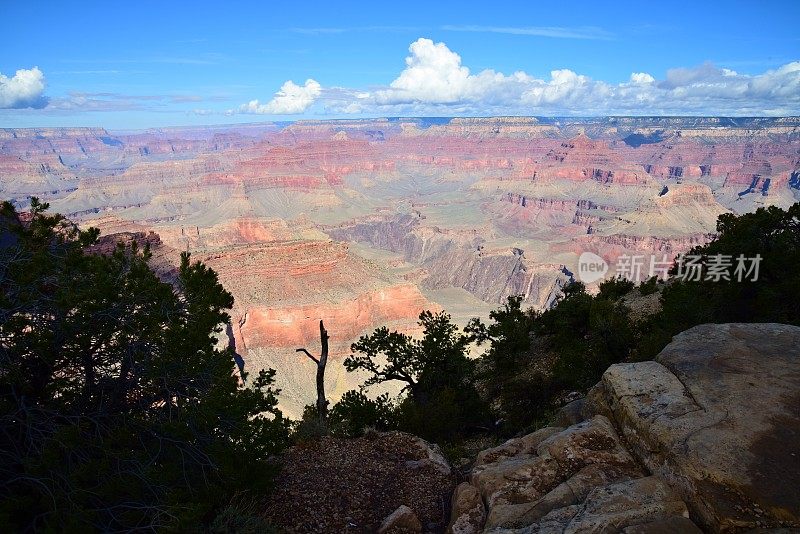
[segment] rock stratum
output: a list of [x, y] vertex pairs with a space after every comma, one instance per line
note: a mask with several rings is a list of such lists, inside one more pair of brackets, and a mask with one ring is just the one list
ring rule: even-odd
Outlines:
[[798, 532], [800, 524], [800, 327], [777, 324], [711, 324], [696, 326], [676, 336], [654, 361], [612, 365], [586, 398], [564, 409], [556, 420], [566, 427], [547, 427], [479, 453], [468, 481], [458, 486], [453, 497], [452, 516], [448, 532], [462, 534], [483, 532], [492, 534], [585, 533]]
[[353, 340], [381, 324], [411, 332], [422, 309], [447, 309], [460, 324], [497, 306], [509, 295], [520, 294], [535, 308], [549, 307], [575, 271], [580, 253], [595, 252], [613, 265], [624, 254], [666, 261], [711, 237], [719, 213], [751, 211], [766, 204], [787, 207], [800, 199], [800, 118], [629, 118], [592, 119], [483, 118], [469, 119], [388, 119], [304, 122], [112, 132], [98, 128], [0, 129], [0, 195], [23, 209], [34, 195], [81, 224], [98, 226], [111, 239], [142, 235], [157, 243], [159, 270], [167, 275], [183, 250], [210, 264], [236, 299], [230, 331], [249, 371], [271, 366], [278, 369], [284, 410], [296, 416], [313, 396], [307, 361], [293, 351], [298, 346], [315, 347], [315, 326], [320, 318], [330, 327], [332, 356], [327, 387], [332, 400], [358, 383], [359, 377], [346, 375], [340, 364]]

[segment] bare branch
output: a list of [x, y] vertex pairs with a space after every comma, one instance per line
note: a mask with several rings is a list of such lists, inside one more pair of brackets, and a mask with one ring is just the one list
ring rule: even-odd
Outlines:
[[312, 360], [318, 365], [320, 363], [318, 359], [312, 355], [304, 348], [299, 348], [295, 350], [297, 351], [295, 352], [302, 352], [304, 353]]

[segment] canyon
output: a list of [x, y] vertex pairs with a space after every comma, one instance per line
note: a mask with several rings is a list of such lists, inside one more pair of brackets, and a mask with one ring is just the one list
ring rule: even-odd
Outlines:
[[540, 310], [552, 306], [564, 284], [575, 278], [579, 255], [591, 251], [608, 261], [611, 276], [619, 259], [634, 255], [664, 263], [713, 237], [717, 217], [725, 212], [742, 213], [773, 205], [785, 208], [800, 200], [800, 118], [616, 117], [587, 119], [504, 117], [498, 118], [408, 118], [314, 121], [112, 132], [100, 128], [0, 129], [0, 196], [24, 210], [34, 195], [82, 226], [97, 226], [105, 237], [98, 247], [110, 247], [117, 241], [147, 241], [154, 253], [152, 261], [162, 278], [173, 279], [180, 252], [187, 251], [213, 268], [236, 299], [227, 335], [251, 372], [267, 367], [277, 368], [283, 410], [296, 417], [313, 399], [313, 366], [295, 347], [317, 351], [318, 321], [323, 318], [332, 338], [326, 386], [333, 401], [363, 378], [346, 372], [341, 364], [355, 339], [382, 325], [414, 334], [418, 315], [423, 309], [446, 310], [463, 326], [471, 316], [484, 316], [511, 295], [524, 295], [526, 304]]

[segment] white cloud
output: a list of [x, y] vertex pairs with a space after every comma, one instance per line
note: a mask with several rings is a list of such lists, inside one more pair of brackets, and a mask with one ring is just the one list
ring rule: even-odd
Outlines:
[[649, 74], [642, 72], [632, 73], [630, 76], [630, 83], [634, 85], [647, 85], [651, 84], [655, 82], [655, 78]]
[[297, 114], [302, 113], [308, 109], [319, 97], [322, 91], [321, 85], [316, 81], [312, 79], [308, 79], [302, 87], [290, 80], [285, 82], [280, 89], [270, 101], [265, 104], [261, 104], [258, 100], [253, 100], [240, 106], [239, 111], [243, 113], [264, 114]]
[[[639, 114], [700, 115], [779, 115], [800, 114], [800, 61], [788, 63], [777, 69], [754, 75], [743, 74], [707, 63], [698, 66], [669, 69], [661, 79], [649, 72], [633, 71], [621, 82], [597, 80], [568, 68], [553, 69], [548, 77], [540, 78], [520, 70], [507, 74], [490, 69], [472, 72], [459, 55], [444, 43], [425, 38], [420, 38], [410, 44], [404, 67], [390, 84], [365, 91], [360, 88], [322, 87], [311, 78], [301, 87], [288, 80], [271, 101], [264, 104], [254, 100], [227, 113], [298, 114], [307, 111], [314, 103], [320, 102], [320, 115], [347, 115], [351, 114], [392, 116], [405, 115], [635, 115]], [[598, 28], [500, 27], [465, 26], [447, 28], [454, 31], [483, 32], [570, 38], [609, 38], [614, 37]]]
[[536, 79], [533, 86], [522, 94], [522, 101], [535, 107], [580, 105], [588, 97], [600, 92], [607, 93], [609, 89], [607, 85], [595, 83], [587, 76], [578, 74], [568, 69], [551, 71], [551, 81], [545, 82]]
[[406, 67], [387, 89], [375, 92], [375, 99], [378, 104], [407, 104], [411, 103], [452, 104], [468, 101], [476, 102], [484, 100], [493, 101], [499, 99], [504, 100], [518, 93], [520, 87], [532, 79], [520, 71], [508, 77], [489, 69], [482, 71], [476, 75], [471, 75], [468, 67], [461, 65], [461, 57], [446, 46], [444, 42], [436, 43], [429, 39], [421, 38], [409, 45], [410, 56], [405, 59]]
[[364, 111], [363, 107], [359, 103], [353, 102], [341, 109], [341, 112], [347, 114], [356, 114], [360, 113]]
[[[706, 63], [695, 67], [670, 69], [661, 81], [648, 72], [633, 72], [625, 82], [615, 83], [598, 80], [566, 68], [553, 70], [548, 79], [540, 79], [521, 71], [508, 75], [489, 69], [473, 74], [462, 62], [461, 57], [444, 43], [421, 38], [410, 45], [405, 68], [388, 87], [374, 91], [368, 98], [358, 101], [364, 113], [400, 114], [405, 113], [432, 114], [436, 113], [489, 115], [496, 114], [549, 115], [678, 114], [714, 115], [771, 114], [800, 114], [800, 61], [789, 63], [779, 68], [756, 75], [747, 75]], [[335, 111], [345, 109], [350, 101], [340, 99], [331, 109]]]
[[791, 109], [795, 114], [800, 107], [800, 62], [791, 62], [775, 70], [770, 70], [754, 76], [741, 74], [731, 70], [719, 68], [709, 63], [693, 68], [684, 68], [672, 69], [667, 72], [666, 79], [658, 83], [656, 87], [650, 89], [657, 100], [665, 105], [690, 109], [701, 109], [706, 106], [712, 111], [719, 109], [724, 111], [740, 109], [755, 113], [777, 107]]
[[43, 72], [36, 66], [31, 69], [23, 69], [17, 70], [14, 76], [10, 78], [0, 73], [0, 109], [5, 108], [42, 108], [47, 104], [47, 100], [43, 95], [45, 87], [45, 80]]
[[390, 85], [391, 89], [377, 92], [378, 101], [384, 103], [398, 103], [418, 101], [436, 103], [451, 103], [461, 99], [465, 96], [470, 78], [469, 69], [461, 65], [461, 59], [459, 55], [449, 50], [444, 43], [433, 43], [431, 39], [420, 38], [409, 46], [410, 55], [405, 59], [407, 67]]

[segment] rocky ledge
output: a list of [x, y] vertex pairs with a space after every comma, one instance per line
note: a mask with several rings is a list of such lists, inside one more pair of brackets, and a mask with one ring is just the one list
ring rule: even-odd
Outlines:
[[479, 453], [469, 480], [455, 488], [449, 532], [460, 534], [484, 532], [493, 534], [591, 532], [657, 533], [732, 532], [800, 529], [800, 328], [778, 324], [713, 324], [694, 327], [676, 336], [654, 361], [620, 364], [610, 367], [586, 399], [564, 408], [556, 420], [567, 427], [548, 427]]

